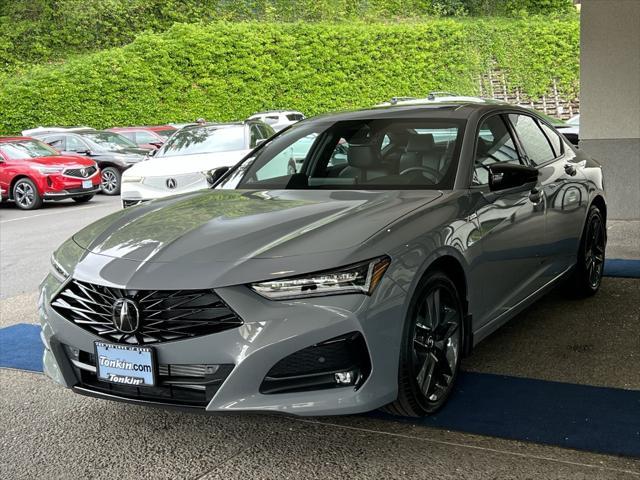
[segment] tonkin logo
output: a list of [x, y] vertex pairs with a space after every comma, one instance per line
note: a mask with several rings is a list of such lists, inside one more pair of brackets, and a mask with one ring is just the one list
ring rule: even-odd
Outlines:
[[166, 184], [167, 188], [171, 189], [175, 189], [177, 186], [177, 180], [174, 178], [169, 178], [166, 180]]
[[112, 311], [112, 322], [116, 329], [123, 333], [133, 333], [138, 330], [139, 326], [140, 318], [139, 310], [136, 303], [133, 300], [125, 298], [120, 298], [114, 303]]

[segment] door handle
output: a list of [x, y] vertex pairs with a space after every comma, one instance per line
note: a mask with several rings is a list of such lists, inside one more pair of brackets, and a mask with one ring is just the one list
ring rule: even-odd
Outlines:
[[529, 195], [529, 199], [532, 203], [537, 204], [541, 201], [542, 197], [542, 190], [541, 190], [536, 187], [535, 187], [530, 191]]
[[576, 169], [575, 165], [568, 163], [564, 165], [564, 169], [566, 173], [567, 174], [571, 176], [575, 176], [577, 172], [576, 173]]

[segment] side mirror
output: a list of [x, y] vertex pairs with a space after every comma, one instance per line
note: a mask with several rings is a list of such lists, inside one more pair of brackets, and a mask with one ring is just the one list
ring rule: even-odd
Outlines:
[[207, 181], [210, 187], [213, 187], [222, 176], [228, 171], [229, 171], [230, 167], [224, 166], [226, 167], [219, 167], [208, 171], [206, 175]]
[[504, 163], [498, 163], [489, 166], [489, 186], [491, 191], [497, 191], [524, 186], [530, 184], [533, 186], [537, 181], [539, 173], [536, 168], [527, 166]]

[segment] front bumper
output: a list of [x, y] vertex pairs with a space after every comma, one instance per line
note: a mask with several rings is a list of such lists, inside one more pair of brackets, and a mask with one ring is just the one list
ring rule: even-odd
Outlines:
[[[95, 341], [101, 339], [62, 317], [50, 305], [51, 299], [62, 285], [50, 275], [42, 283], [39, 308], [45, 352], [43, 361], [45, 373], [57, 382], [80, 393], [107, 398], [161, 406], [195, 406], [210, 412], [262, 411], [306, 415], [352, 414], [376, 409], [394, 400], [397, 395], [397, 378], [403, 299], [401, 295], [390, 296], [383, 281], [372, 297], [357, 295], [332, 296], [292, 301], [271, 301], [264, 299], [243, 286], [217, 288], [216, 293], [245, 321], [242, 326], [217, 333], [176, 341], [153, 344], [159, 366], [192, 366], [199, 365], [228, 366], [228, 371], [220, 371], [221, 378], [205, 404], [167, 397], [135, 395], [117, 390], [109, 390], [109, 384], [95, 386], [86, 380], [93, 378], [80, 368], [72, 350], [84, 352], [86, 364], [86, 354], [93, 351]], [[365, 342], [371, 367], [365, 382], [357, 386], [336, 386], [314, 390], [278, 393], [261, 393], [261, 385], [272, 367], [284, 358], [306, 348], [352, 332], [360, 333]]]
[[98, 194], [101, 190], [100, 184], [89, 189], [78, 188], [74, 188], [65, 190], [57, 191], [52, 191], [44, 192], [43, 198], [47, 200], [57, 200], [76, 197], [81, 196]]
[[[147, 201], [174, 195], [192, 192], [208, 188], [210, 188], [205, 176], [198, 173], [180, 175], [156, 177], [145, 177], [144, 182], [131, 182], [123, 181], [121, 187], [121, 197], [124, 207], [130, 206]], [[172, 180], [174, 187], [172, 188], [167, 187], [167, 180]]]

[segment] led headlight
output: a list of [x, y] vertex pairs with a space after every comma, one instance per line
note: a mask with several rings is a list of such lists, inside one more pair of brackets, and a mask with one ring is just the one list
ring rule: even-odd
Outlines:
[[61, 282], [64, 282], [69, 276], [69, 274], [56, 259], [54, 255], [52, 255], [50, 260], [51, 266], [51, 272], [53, 276]]
[[122, 182], [125, 183], [141, 183], [144, 179], [144, 177], [140, 176], [126, 176], [126, 175], [122, 177]]
[[63, 167], [52, 167], [36, 164], [30, 164], [29, 167], [40, 172], [42, 174], [53, 174], [60, 173], [63, 171]]
[[390, 263], [390, 259], [385, 256], [368, 261], [343, 267], [338, 269], [285, 279], [280, 279], [250, 284], [250, 288], [265, 298], [276, 300], [311, 297], [316, 296], [355, 293], [370, 295], [377, 286]]

